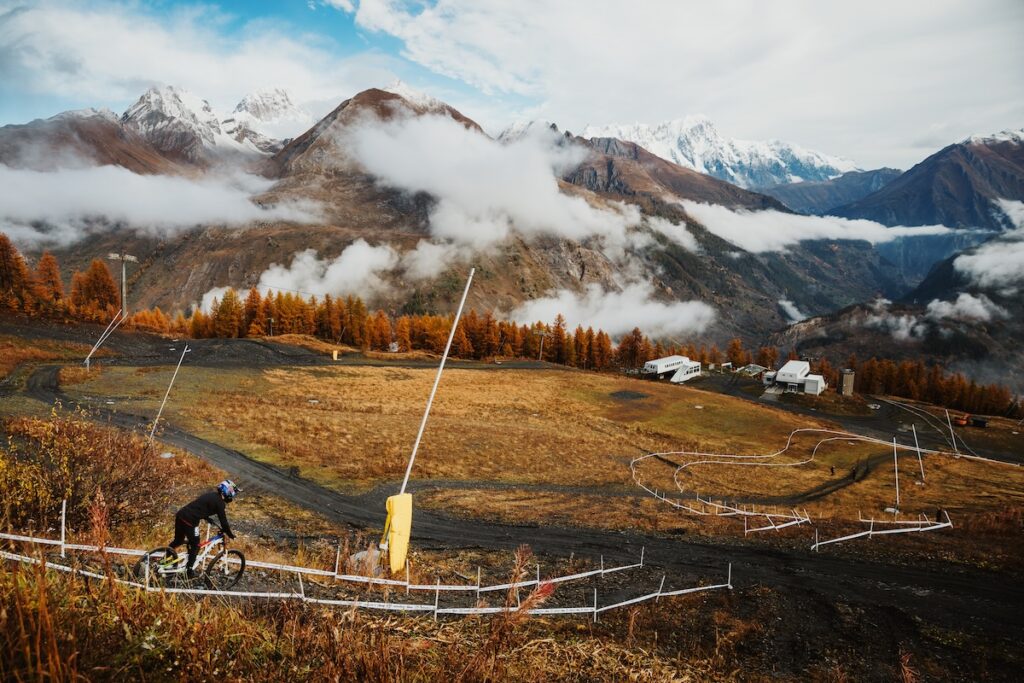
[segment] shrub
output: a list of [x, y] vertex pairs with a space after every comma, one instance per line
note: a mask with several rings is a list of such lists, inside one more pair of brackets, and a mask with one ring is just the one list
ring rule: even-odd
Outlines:
[[59, 520], [62, 499], [67, 501], [67, 520], [69, 527], [83, 528], [88, 521], [89, 507], [98, 495], [105, 494], [111, 526], [115, 526], [144, 518], [168, 503], [172, 484], [184, 468], [196, 465], [158, 458], [147, 442], [139, 436], [92, 423], [84, 413], [66, 414], [54, 409], [49, 419], [10, 418], [3, 425], [7, 435], [7, 444], [0, 448], [0, 492], [6, 524], [18, 529], [43, 529]]

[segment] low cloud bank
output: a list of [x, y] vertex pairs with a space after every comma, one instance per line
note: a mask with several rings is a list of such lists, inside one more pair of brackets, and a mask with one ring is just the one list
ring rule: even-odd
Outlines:
[[823, 239], [844, 240], [863, 240], [875, 244], [888, 242], [900, 237], [944, 234], [952, 231], [944, 226], [904, 227], [888, 227], [872, 221], [825, 216], [801, 216], [772, 210], [760, 211], [733, 210], [726, 207], [683, 200], [681, 204], [689, 214], [714, 234], [748, 251], [756, 253], [781, 251], [802, 241]]
[[977, 286], [987, 288], [1000, 288], [1006, 290], [1005, 294], [1012, 295], [1020, 285], [1024, 284], [1024, 202], [1005, 200], [999, 200], [999, 206], [1016, 228], [980, 246], [972, 253], [959, 256], [953, 262], [954, 268], [965, 275]]
[[665, 236], [675, 243], [687, 250], [696, 253], [700, 251], [700, 247], [694, 235], [690, 232], [685, 224], [676, 224], [664, 218], [653, 216], [646, 218], [646, 223], [652, 230]]
[[583, 161], [588, 151], [573, 145], [558, 145], [549, 134], [528, 135], [507, 144], [499, 143], [445, 116], [395, 117], [387, 121], [372, 120], [348, 133], [341, 143], [362, 166], [386, 185], [409, 192], [426, 192], [437, 198], [429, 217], [431, 235], [436, 239], [481, 250], [503, 241], [514, 231], [525, 236], [547, 235], [582, 241], [596, 236], [612, 249], [621, 249], [630, 242], [626, 231], [642, 222], [637, 208], [620, 204], [612, 208], [597, 208], [582, 198], [561, 193], [556, 176]]
[[538, 321], [550, 322], [559, 313], [563, 314], [570, 328], [580, 325], [603, 329], [612, 336], [620, 336], [638, 327], [647, 335], [657, 337], [703, 333], [715, 321], [716, 313], [713, 307], [700, 301], [664, 302], [654, 299], [652, 286], [644, 281], [625, 286], [620, 292], [607, 292], [599, 285], [592, 283], [582, 295], [569, 290], [560, 290], [547, 297], [525, 302], [510, 313], [509, 317], [521, 324], [528, 324]]
[[874, 301], [871, 305], [872, 312], [865, 319], [864, 324], [868, 327], [888, 332], [895, 340], [904, 342], [918, 340], [926, 335], [929, 326], [923, 322], [920, 317], [910, 314], [895, 314], [889, 311], [891, 301], [881, 298]]
[[864, 320], [864, 326], [889, 332], [895, 340], [904, 342], [918, 341], [931, 333], [937, 332], [942, 335], [950, 335], [949, 322], [955, 322], [971, 324], [988, 322], [1010, 316], [1009, 312], [983, 294], [977, 296], [967, 293], [961, 293], [954, 301], [931, 300], [922, 315], [910, 313], [894, 313], [889, 310], [891, 302], [885, 299], [878, 299], [871, 304], [871, 311]]
[[955, 301], [948, 302], [935, 299], [927, 305], [926, 316], [934, 320], [951, 319], [955, 320], [988, 322], [994, 318], [1004, 318], [1009, 316], [1008, 311], [993, 302], [983, 294], [977, 296], [967, 293], [961, 293]]
[[381, 276], [396, 267], [399, 261], [398, 253], [388, 245], [373, 246], [362, 239], [357, 239], [333, 259], [320, 259], [314, 249], [308, 249], [295, 254], [290, 265], [272, 264], [261, 276], [257, 286], [261, 291], [274, 290], [291, 290], [319, 296], [359, 294], [367, 297], [387, 291], [388, 286]]
[[806, 319], [808, 317], [801, 312], [791, 300], [781, 299], [777, 302], [790, 323], [795, 323]]
[[311, 222], [317, 220], [315, 204], [307, 203], [261, 207], [252, 201], [253, 196], [269, 189], [271, 181], [249, 175], [192, 179], [174, 176], [140, 175], [116, 166], [63, 169], [51, 172], [15, 169], [0, 164], [0, 229], [20, 245], [30, 247], [44, 245], [67, 246], [91, 234], [108, 230], [113, 226], [131, 229], [155, 236], [168, 236], [203, 225], [236, 225], [261, 220]]

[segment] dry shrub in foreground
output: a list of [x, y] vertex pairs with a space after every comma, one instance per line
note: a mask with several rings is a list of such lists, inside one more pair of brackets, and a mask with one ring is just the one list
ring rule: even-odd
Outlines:
[[174, 481], [201, 465], [181, 459], [162, 460], [142, 437], [91, 423], [83, 413], [64, 414], [55, 408], [49, 419], [11, 418], [2, 424], [8, 442], [0, 447], [0, 494], [4, 524], [20, 530], [45, 529], [59, 520], [62, 500], [67, 500], [67, 521], [70, 528], [84, 528], [88, 522], [90, 506], [101, 490], [106, 494], [110, 523], [115, 526], [145, 518], [162, 509], [174, 491]]
[[[646, 654], [587, 637], [552, 639], [549, 629], [529, 618], [525, 611], [541, 603], [551, 590], [545, 588], [523, 598], [519, 611], [491, 619], [434, 622], [428, 618], [383, 616], [350, 610], [325, 609], [293, 602], [196, 600], [183, 596], [138, 591], [107, 582], [89, 582], [32, 566], [7, 564], [0, 573], [0, 652], [0, 680], [208, 680], [213, 679], [270, 681], [295, 680], [426, 681], [563, 681], [672, 680], [679, 669]], [[524, 573], [528, 554], [519, 553], [518, 569]], [[508, 604], [516, 605], [514, 594], [508, 595]]]

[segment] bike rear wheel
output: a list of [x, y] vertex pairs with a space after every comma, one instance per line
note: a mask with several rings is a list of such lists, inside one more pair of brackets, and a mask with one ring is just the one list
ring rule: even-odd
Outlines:
[[246, 563], [244, 555], [238, 550], [232, 549], [219, 552], [209, 564], [206, 569], [204, 575], [208, 587], [215, 590], [228, 590], [236, 585], [241, 579], [245, 569]]
[[141, 557], [136, 565], [135, 570], [136, 580], [142, 583], [146, 582], [148, 566], [148, 575], [149, 585], [156, 586], [169, 582], [170, 574], [161, 574], [159, 570], [169, 565], [177, 566], [178, 553], [168, 546], [151, 550]]

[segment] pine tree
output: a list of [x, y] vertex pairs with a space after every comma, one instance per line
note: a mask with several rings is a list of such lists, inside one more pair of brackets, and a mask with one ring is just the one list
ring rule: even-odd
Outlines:
[[59, 265], [56, 258], [48, 251], [44, 251], [36, 266], [34, 277], [37, 295], [43, 302], [50, 304], [60, 304], [64, 297], [64, 290]]
[[0, 305], [15, 307], [29, 299], [30, 276], [27, 266], [22, 256], [4, 233], [0, 232]]
[[102, 260], [94, 259], [85, 273], [76, 273], [72, 279], [72, 289], [71, 300], [75, 307], [93, 318], [104, 314], [109, 309], [117, 310], [119, 302], [119, 292], [107, 266]]
[[229, 288], [224, 294], [216, 307], [211, 307], [211, 313], [213, 329], [213, 335], [218, 338], [234, 338], [240, 336], [243, 313], [243, 307], [234, 289]]

